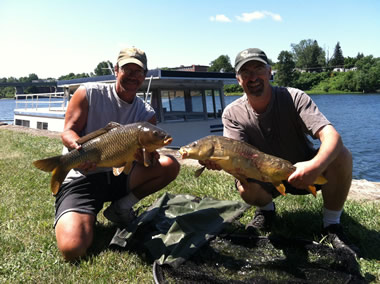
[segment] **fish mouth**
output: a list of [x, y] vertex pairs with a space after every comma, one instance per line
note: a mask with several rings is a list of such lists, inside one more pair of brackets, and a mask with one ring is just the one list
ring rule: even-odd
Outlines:
[[182, 159], [184, 159], [188, 157], [189, 155], [189, 154], [186, 150], [181, 148], [179, 151], [179, 155], [180, 154]]
[[164, 145], [168, 145], [172, 142], [173, 138], [171, 137], [166, 137], [164, 140]]

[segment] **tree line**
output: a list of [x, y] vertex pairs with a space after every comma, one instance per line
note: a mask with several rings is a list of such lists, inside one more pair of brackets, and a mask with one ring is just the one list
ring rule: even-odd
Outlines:
[[[344, 57], [342, 49], [339, 42], [336, 44], [333, 55], [331, 57], [319, 46], [317, 41], [309, 39], [300, 41], [298, 44], [291, 44], [291, 51], [281, 51], [275, 63], [269, 59], [272, 69], [275, 73], [273, 83], [274, 85], [295, 87], [307, 91], [318, 92], [322, 93], [329, 92], [361, 92], [365, 93], [376, 92], [380, 92], [380, 58], [376, 58], [371, 55], [365, 57], [362, 53], [358, 53], [356, 57]], [[234, 70], [227, 55], [222, 55], [212, 62], [209, 71], [217, 72], [224, 70], [227, 72], [233, 72]], [[224, 92], [231, 93], [240, 93], [243, 91], [239, 85], [227, 85]]]
[[[380, 58], [376, 58], [371, 55], [366, 56], [359, 52], [356, 57], [344, 57], [342, 49], [338, 41], [331, 57], [324, 49], [319, 46], [317, 40], [308, 39], [302, 40], [297, 44], [291, 44], [291, 51], [281, 51], [277, 59], [277, 63], [268, 58], [270, 64], [275, 72], [273, 84], [276, 85], [295, 87], [306, 91], [321, 92], [380, 92]], [[72, 73], [59, 77], [58, 80], [66, 80], [112, 74], [113, 64], [109, 61], [103, 61], [98, 64], [93, 72], [76, 74]], [[210, 63], [209, 72], [235, 72], [228, 55], [221, 55]], [[13, 77], [7, 78], [0, 78], [0, 82], [31, 82], [39, 79], [37, 75], [33, 73], [26, 77], [22, 77], [18, 79]], [[0, 97], [14, 97], [14, 87], [0, 87]], [[235, 84], [233, 85], [225, 85], [224, 90], [227, 93], [242, 93], [243, 91], [239, 85]], [[35, 93], [35, 87], [31, 87], [25, 90], [25, 93]], [[47, 78], [47, 80], [57, 80], [53, 78]], [[166, 67], [162, 69], [171, 70]]]

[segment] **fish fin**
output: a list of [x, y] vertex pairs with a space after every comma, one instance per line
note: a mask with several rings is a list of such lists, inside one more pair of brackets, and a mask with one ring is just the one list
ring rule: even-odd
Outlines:
[[114, 122], [109, 122], [105, 127], [92, 132], [82, 137], [75, 141], [77, 142], [75, 143], [82, 144], [90, 140], [102, 135], [107, 132], [114, 128], [122, 126], [121, 125], [121, 124]]
[[125, 174], [129, 174], [130, 170], [131, 171], [133, 164], [134, 163], [128, 163], [124, 165], [124, 170], [123, 171]]
[[113, 172], [114, 176], [119, 176], [124, 170], [124, 166], [120, 167], [113, 167]]
[[60, 162], [61, 156], [56, 156], [48, 158], [39, 160], [33, 162], [33, 165], [37, 168], [43, 171], [50, 172], [51, 172], [56, 168], [57, 168]]
[[62, 183], [67, 175], [69, 171], [63, 169], [58, 166], [52, 171], [51, 184], [51, 189], [53, 194], [55, 195], [57, 194]]
[[222, 156], [218, 157], [214, 156], [212, 156], [208, 159], [215, 161], [222, 160], [228, 160], [231, 158], [228, 156]]
[[322, 185], [328, 182], [326, 178], [325, 177], [321, 175], [322, 176], [317, 177], [317, 178], [314, 182], [314, 184]]
[[151, 157], [149, 152], [144, 148], [142, 148], [143, 153], [144, 165], [146, 167], [148, 167], [152, 165]]
[[200, 167], [202, 168], [197, 169], [194, 174], [195, 177], [197, 178], [202, 174], [206, 167]]
[[283, 183], [278, 184], [277, 186], [275, 185], [276, 188], [280, 194], [284, 196], [286, 195], [285, 190], [286, 192], [285, 185], [284, 187]]
[[309, 185], [307, 190], [311, 193], [312, 193], [313, 196], [316, 197], [316, 187], [311, 185]]

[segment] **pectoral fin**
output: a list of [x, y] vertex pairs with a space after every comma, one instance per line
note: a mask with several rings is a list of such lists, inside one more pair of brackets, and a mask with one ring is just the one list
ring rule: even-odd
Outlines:
[[197, 169], [194, 174], [195, 177], [197, 178], [202, 174], [206, 167], [200, 167], [202, 168]]
[[151, 166], [152, 164], [150, 153], [144, 148], [142, 150], [143, 152], [144, 166], [147, 167]]
[[129, 173], [132, 168], [133, 163], [128, 163], [123, 166], [121, 167], [114, 167], [113, 170], [113, 174], [116, 176], [120, 175], [123, 171], [125, 174], [129, 174]]
[[307, 190], [311, 193], [312, 193], [313, 196], [316, 197], [316, 187], [314, 186], [308, 186], [308, 189]]
[[113, 170], [114, 177], [115, 176], [119, 176], [124, 170], [124, 166], [122, 167], [117, 167], [119, 168], [114, 167]]
[[285, 186], [281, 183], [277, 185], [274, 185], [280, 194], [284, 196], [286, 195], [285, 190], [286, 192]]
[[211, 156], [209, 159], [213, 161], [224, 160], [228, 160], [231, 158], [228, 156], [221, 156], [215, 157], [217, 156]]

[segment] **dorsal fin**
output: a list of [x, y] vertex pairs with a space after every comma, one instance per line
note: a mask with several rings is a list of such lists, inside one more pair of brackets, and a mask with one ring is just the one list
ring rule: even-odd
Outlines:
[[84, 136], [79, 138], [76, 142], [79, 144], [83, 144], [88, 141], [101, 135], [108, 132], [109, 131], [114, 128], [122, 126], [119, 123], [115, 122], [109, 122], [105, 127], [92, 132]]

